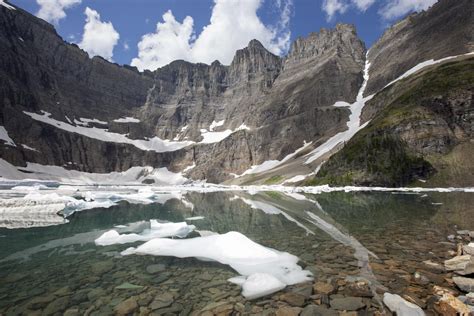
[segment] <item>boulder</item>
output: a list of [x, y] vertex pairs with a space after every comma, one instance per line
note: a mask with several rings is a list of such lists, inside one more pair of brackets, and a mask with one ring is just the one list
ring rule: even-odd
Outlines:
[[435, 310], [440, 314], [445, 316], [470, 315], [470, 310], [467, 305], [466, 305], [458, 299], [449, 293], [445, 293], [434, 306]]
[[418, 306], [405, 300], [401, 296], [394, 294], [389, 293], [385, 293], [383, 299], [384, 304], [387, 306], [390, 311], [398, 316], [424, 316], [425, 314], [422, 309]]
[[472, 259], [471, 255], [460, 255], [462, 256], [457, 256], [451, 259], [445, 261], [444, 264], [447, 271], [457, 271], [455, 272], [463, 271], [467, 268], [470, 269], [470, 268], [474, 263]]
[[116, 306], [115, 306], [114, 310], [117, 316], [118, 315], [124, 316], [133, 312], [138, 309], [138, 305], [135, 297], [131, 297], [123, 301]]
[[474, 291], [474, 280], [473, 278], [469, 278], [456, 276], [452, 278], [455, 284], [456, 284], [458, 288], [465, 292], [470, 292]]

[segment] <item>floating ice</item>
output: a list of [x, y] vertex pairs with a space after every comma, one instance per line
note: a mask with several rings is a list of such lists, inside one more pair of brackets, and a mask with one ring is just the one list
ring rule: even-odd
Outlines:
[[107, 231], [95, 240], [96, 245], [105, 246], [115, 244], [120, 244], [131, 243], [139, 241], [147, 241], [155, 238], [170, 237], [174, 236], [183, 238], [195, 229], [195, 225], [188, 225], [184, 222], [174, 223], [160, 223], [155, 220], [150, 220], [150, 228], [145, 230], [140, 234], [131, 233], [129, 234], [120, 234], [115, 230]]
[[185, 218], [185, 220], [192, 221], [197, 220], [201, 220], [205, 218], [204, 216], [193, 216], [195, 217], [191, 217]]
[[139, 254], [161, 256], [172, 256], [182, 258], [194, 257], [201, 259], [216, 261], [230, 266], [246, 279], [243, 285], [247, 283], [246, 291], [243, 295], [250, 294], [252, 299], [269, 294], [281, 289], [281, 285], [290, 285], [311, 280], [311, 272], [302, 269], [297, 263], [299, 258], [291, 254], [268, 248], [254, 242], [239, 232], [229, 232], [225, 234], [179, 240], [163, 238], [155, 238], [136, 248], [129, 248], [122, 252], [122, 255]]
[[253, 299], [271, 294], [285, 288], [286, 284], [282, 282], [277, 278], [270, 274], [264, 273], [254, 273], [246, 278], [241, 276], [232, 278], [227, 281], [242, 286], [242, 295], [248, 299]]

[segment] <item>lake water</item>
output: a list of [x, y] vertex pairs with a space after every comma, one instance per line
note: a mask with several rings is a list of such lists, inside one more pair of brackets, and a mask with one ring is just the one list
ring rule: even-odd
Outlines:
[[[384, 292], [397, 293], [428, 310], [433, 284], [455, 289], [448, 280], [451, 275], [423, 262], [428, 260], [441, 264], [453, 255], [448, 253], [457, 246], [446, 237], [462, 229], [474, 230], [474, 193], [451, 193], [339, 192], [316, 194], [287, 194], [279, 192], [262, 192], [254, 194], [243, 192], [200, 193], [192, 192], [184, 195], [185, 199], [170, 198], [149, 204], [133, 204], [123, 201], [109, 208], [96, 208], [75, 213], [68, 218], [68, 223], [51, 226], [14, 229], [0, 228], [0, 315], [63, 315], [111, 315], [117, 312], [158, 315], [269, 314], [279, 309], [290, 313], [298, 310], [284, 307], [314, 305], [328, 315], [336, 315], [338, 310], [357, 310], [364, 315], [384, 310], [379, 301]], [[298, 256], [300, 266], [314, 274], [314, 280], [294, 285], [264, 297], [248, 300], [242, 296], [240, 286], [226, 281], [239, 274], [228, 265], [191, 258], [183, 258], [133, 255], [121, 256], [121, 251], [144, 243], [98, 246], [93, 242], [106, 231], [114, 229], [121, 233], [140, 233], [149, 227], [151, 219], [167, 222], [185, 222], [195, 225], [197, 230], [222, 234], [232, 231], [240, 232], [258, 244]], [[187, 238], [200, 236], [197, 232], [192, 232]]]

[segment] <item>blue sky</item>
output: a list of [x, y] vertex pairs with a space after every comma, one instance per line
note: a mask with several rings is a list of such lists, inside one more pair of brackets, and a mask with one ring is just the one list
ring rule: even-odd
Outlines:
[[[176, 59], [185, 59], [195, 62], [204, 62], [209, 63], [216, 58], [225, 64], [229, 63], [236, 49], [243, 47], [251, 38], [256, 37], [271, 51], [281, 55], [285, 54], [290, 44], [296, 37], [305, 36], [322, 28], [330, 28], [339, 22], [355, 24], [360, 37], [369, 46], [381, 35], [386, 27], [409, 12], [425, 9], [437, 0], [9, 0], [14, 4], [53, 23], [59, 33], [65, 40], [77, 43], [91, 55], [100, 55], [119, 64], [132, 64], [141, 69], [154, 69]], [[157, 32], [157, 22], [162, 23], [162, 30]], [[144, 34], [148, 34], [146, 42], [141, 40]], [[136, 46], [142, 41], [140, 49]], [[206, 27], [206, 32], [201, 31]]]

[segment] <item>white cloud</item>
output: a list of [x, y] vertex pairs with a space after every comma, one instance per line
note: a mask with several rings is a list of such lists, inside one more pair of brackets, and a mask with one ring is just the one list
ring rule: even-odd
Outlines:
[[324, 0], [322, 6], [322, 10], [326, 12], [327, 18], [328, 21], [332, 20], [337, 13], [341, 14], [345, 13], [348, 8], [348, 4], [343, 1], [339, 0]]
[[98, 12], [87, 7], [84, 12], [86, 16], [86, 22], [84, 26], [84, 31], [82, 40], [78, 45], [87, 52], [92, 57], [97, 55], [109, 60], [112, 60], [114, 46], [116, 45], [120, 37], [118, 32], [114, 28], [111, 22], [101, 22], [100, 15]]
[[123, 49], [126, 51], [128, 51], [130, 48], [128, 43], [126, 42], [124, 42], [123, 45]]
[[37, 2], [40, 7], [39, 11], [37, 12], [37, 16], [51, 23], [58, 23], [59, 20], [66, 17], [65, 9], [67, 9], [75, 5], [80, 4], [82, 0], [37, 0]]
[[418, 11], [425, 10], [432, 6], [438, 0], [390, 0], [380, 9], [379, 13], [384, 19], [388, 20], [392, 20], [400, 17], [410, 12], [414, 11]]
[[375, 0], [353, 0], [350, 2], [356, 6], [359, 11], [365, 12], [368, 8], [374, 4]]
[[194, 19], [188, 15], [182, 22], [177, 21], [170, 10], [163, 15], [163, 22], [157, 23], [156, 32], [144, 35], [138, 45], [138, 57], [133, 59], [131, 64], [141, 70], [146, 69], [153, 70], [177, 59], [183, 59], [188, 61], [210, 63], [216, 59], [225, 64], [229, 64], [232, 60], [236, 50], [245, 47], [251, 39], [258, 39], [267, 49], [276, 54], [281, 54], [288, 49], [290, 36], [289, 25], [292, 4], [291, 0], [276, 1], [276, 5], [280, 12], [278, 22], [272, 26], [265, 26], [257, 15], [257, 11], [263, 0], [214, 0], [215, 2], [209, 23], [196, 38], [194, 31]]
[[[378, 2], [383, 4], [378, 13], [385, 20], [392, 20], [400, 17], [410, 12], [416, 11], [416, 12], [427, 9], [439, 0], [384, 0], [386, 1], [378, 0]], [[324, 0], [322, 6], [323, 11], [327, 14], [327, 21], [331, 21], [337, 14], [343, 14], [350, 9], [356, 9], [361, 12], [364, 12], [372, 6], [377, 0]]]

